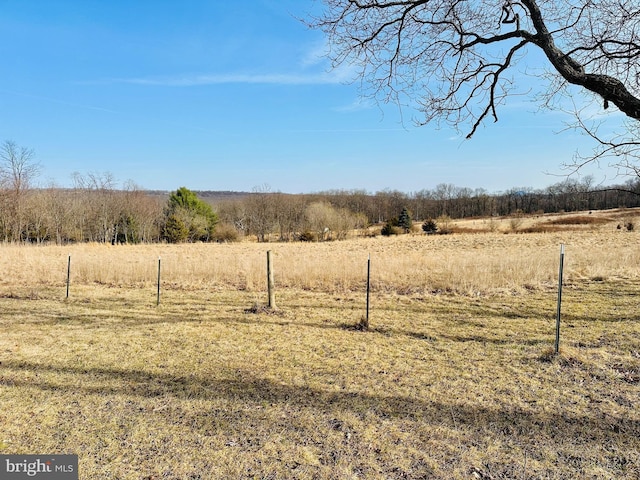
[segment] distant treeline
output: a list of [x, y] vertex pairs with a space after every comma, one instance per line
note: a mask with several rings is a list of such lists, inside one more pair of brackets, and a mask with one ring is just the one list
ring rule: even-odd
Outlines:
[[423, 190], [411, 193], [387, 190], [371, 194], [361, 191], [330, 191], [318, 195], [318, 199], [325, 199], [334, 205], [364, 214], [371, 223], [382, 223], [399, 214], [403, 207], [407, 207], [412, 213], [413, 219], [420, 221], [445, 215], [455, 219], [460, 218], [498, 216], [506, 216], [518, 213], [530, 214], [566, 212], [588, 210], [603, 210], [622, 207], [640, 207], [640, 178], [630, 180], [623, 184], [604, 187], [594, 183], [592, 177], [587, 177], [581, 180], [569, 179], [552, 185], [544, 189], [515, 188], [499, 193], [490, 193], [483, 189], [473, 189], [442, 183], [432, 190]]
[[[320, 227], [324, 224], [333, 233], [330, 218], [348, 218], [349, 228], [357, 228], [361, 225], [384, 224], [399, 216], [404, 208], [408, 209], [413, 220], [419, 222], [444, 216], [456, 219], [475, 217], [504, 216], [526, 214], [566, 212], [640, 206], [640, 179], [630, 180], [623, 184], [604, 187], [594, 183], [590, 176], [581, 180], [569, 179], [552, 185], [544, 189], [514, 188], [507, 191], [492, 194], [483, 189], [471, 189], [448, 184], [440, 184], [435, 189], [409, 193], [392, 190], [369, 193], [363, 190], [338, 190], [309, 194], [292, 195], [265, 191], [239, 194], [239, 198], [216, 202], [215, 208], [222, 222], [234, 226], [244, 234], [257, 236], [259, 240], [265, 240], [270, 233], [283, 240], [289, 240], [302, 234], [304, 239], [309, 238], [306, 232], [316, 239], [323, 239]], [[313, 221], [314, 215], [309, 215], [310, 207], [317, 216], [324, 212], [323, 219]]]
[[52, 242], [60, 244], [72, 242], [141, 243], [180, 241], [231, 241], [252, 235], [259, 241], [273, 241], [342, 239], [355, 230], [363, 231], [367, 226], [384, 223], [399, 215], [404, 208], [408, 209], [413, 220], [418, 222], [443, 216], [458, 218], [595, 210], [640, 206], [640, 179], [633, 179], [623, 184], [604, 187], [595, 184], [591, 178], [580, 180], [569, 179], [543, 189], [519, 188], [492, 194], [483, 189], [471, 189], [443, 183], [434, 189], [410, 193], [388, 190], [372, 193], [361, 190], [340, 190], [306, 194], [284, 194], [261, 188], [251, 192], [196, 192], [200, 198], [212, 206], [214, 215], [208, 214], [207, 224], [196, 210], [170, 208], [170, 192], [149, 191], [130, 185], [118, 189], [110, 175], [76, 176], [73, 188], [29, 188], [24, 185], [6, 183], [0, 190], [0, 242]]

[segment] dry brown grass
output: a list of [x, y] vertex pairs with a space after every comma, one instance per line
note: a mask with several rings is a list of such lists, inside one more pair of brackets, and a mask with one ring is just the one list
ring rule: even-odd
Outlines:
[[[622, 208], [612, 210], [546, 214], [533, 214], [514, 216], [469, 219], [454, 221], [451, 228], [462, 233], [477, 231], [482, 232], [491, 231], [505, 233], [531, 233], [552, 233], [566, 231], [606, 231], [615, 230], [620, 222], [637, 221], [640, 216], [640, 208]], [[513, 229], [514, 223], [518, 226]]]
[[[214, 479], [218, 478], [325, 479], [434, 479], [640, 478], [640, 324], [637, 313], [640, 261], [637, 232], [600, 231], [542, 235], [473, 234], [456, 236], [380, 238], [326, 244], [268, 245], [275, 253], [279, 312], [251, 307], [265, 302], [265, 244], [114, 247], [93, 245], [56, 248], [1, 247], [0, 252], [0, 453], [79, 453], [81, 479]], [[552, 355], [559, 242], [567, 243], [567, 284], [564, 294], [561, 355]], [[374, 288], [369, 332], [352, 329], [364, 313], [364, 281], [367, 254], [372, 253]], [[155, 306], [155, 279], [158, 255], [162, 256], [164, 285], [161, 306]], [[72, 254], [72, 298], [63, 300], [67, 254]]]
[[562, 216], [558, 218], [551, 219], [548, 223], [552, 225], [603, 225], [611, 223], [613, 221], [611, 218], [602, 216], [595, 215], [573, 215], [569, 216]]
[[496, 233], [434, 236], [410, 235], [349, 240], [345, 242], [311, 243], [159, 245], [128, 246], [92, 245], [30, 247], [20, 246], [0, 246], [0, 286], [56, 286], [64, 290], [68, 258], [71, 254], [71, 292], [78, 285], [102, 285], [154, 289], [157, 277], [158, 257], [162, 260], [162, 290], [200, 288], [263, 292], [266, 284], [266, 250], [272, 250], [277, 287], [328, 292], [361, 291], [365, 286], [367, 258], [371, 255], [373, 288], [377, 291], [423, 294], [442, 291], [471, 295], [481, 295], [526, 289], [546, 289], [555, 286], [560, 243], [566, 243], [566, 277], [569, 282], [592, 278], [635, 279], [639, 276], [640, 246], [637, 233], [613, 229], [519, 235]]

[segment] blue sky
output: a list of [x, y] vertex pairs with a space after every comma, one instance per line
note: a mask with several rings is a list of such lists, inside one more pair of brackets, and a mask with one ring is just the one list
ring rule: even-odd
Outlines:
[[[331, 71], [321, 55], [325, 47], [322, 33], [308, 29], [299, 19], [318, 12], [321, 4], [313, 0], [180, 1], [68, 0], [0, 0], [0, 56], [2, 63], [0, 82], [0, 141], [9, 140], [33, 149], [42, 167], [40, 182], [70, 186], [72, 173], [112, 173], [121, 183], [130, 180], [147, 189], [173, 190], [182, 185], [195, 190], [249, 190], [266, 184], [274, 191], [297, 193], [334, 189], [397, 190], [409, 193], [447, 183], [497, 192], [513, 187], [541, 188], [562, 180], [560, 164], [570, 161], [577, 148], [589, 152], [588, 139], [573, 132], [558, 133], [568, 118], [557, 112], [542, 112], [519, 96], [499, 110], [500, 122], [487, 124], [469, 142], [451, 128], [414, 127], [411, 112], [361, 99], [348, 68]], [[584, 170], [606, 184], [617, 180], [606, 169]]]

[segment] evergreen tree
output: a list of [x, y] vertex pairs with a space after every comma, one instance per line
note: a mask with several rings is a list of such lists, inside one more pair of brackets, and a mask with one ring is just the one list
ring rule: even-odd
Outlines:
[[164, 230], [164, 236], [166, 240], [170, 243], [180, 243], [186, 241], [189, 235], [189, 231], [182, 220], [175, 214], [171, 214], [167, 219], [165, 223]]
[[391, 221], [387, 222], [387, 224], [386, 222], [381, 231], [382, 236], [387, 236], [396, 235], [397, 233], [397, 227], [394, 227]]
[[412, 222], [411, 215], [408, 209], [404, 207], [401, 212], [398, 218], [398, 227], [402, 228], [406, 234], [411, 230], [413, 224]]
[[438, 229], [436, 222], [432, 219], [430, 218], [426, 220], [425, 220], [423, 224], [422, 225], [422, 229], [425, 233], [430, 234], [436, 233]]
[[[187, 240], [192, 241], [207, 241], [211, 240], [218, 218], [210, 205], [197, 197], [196, 193], [184, 187], [180, 187], [179, 189], [171, 193], [165, 211], [165, 238], [169, 241], [175, 243]], [[186, 237], [182, 234], [186, 230]]]

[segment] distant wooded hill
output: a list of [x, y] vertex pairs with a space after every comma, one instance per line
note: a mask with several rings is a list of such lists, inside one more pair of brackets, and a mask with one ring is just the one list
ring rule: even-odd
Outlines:
[[[640, 206], [640, 178], [632, 179], [623, 184], [604, 187], [587, 178], [580, 181], [570, 179], [542, 189], [514, 188], [504, 192], [490, 193], [483, 189], [471, 189], [443, 183], [433, 189], [409, 193], [387, 190], [372, 193], [362, 190], [338, 190], [305, 194], [289, 194], [266, 191], [244, 192], [222, 191], [197, 191], [198, 197], [213, 206], [218, 222], [208, 241], [232, 241], [247, 236], [254, 236], [260, 241], [275, 239], [283, 241], [337, 239], [368, 225], [392, 222], [405, 208], [415, 222], [445, 216], [452, 218], [482, 217], [595, 210]], [[50, 242], [61, 243], [90, 241], [115, 243], [166, 242], [167, 202], [171, 192], [135, 188], [117, 189], [103, 182], [86, 182], [69, 189], [51, 188], [9, 189], [0, 190], [0, 242]], [[197, 222], [198, 218], [184, 218], [185, 222]]]

